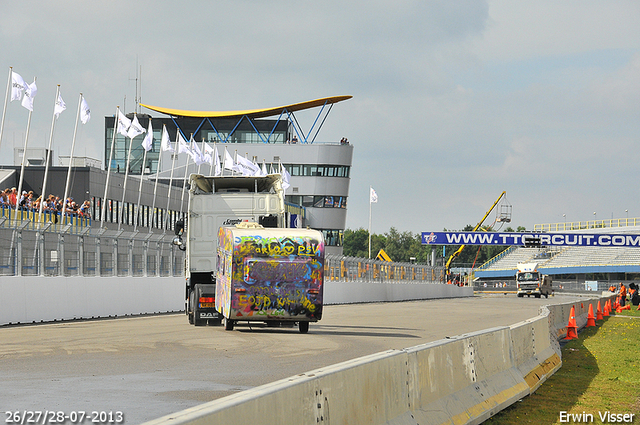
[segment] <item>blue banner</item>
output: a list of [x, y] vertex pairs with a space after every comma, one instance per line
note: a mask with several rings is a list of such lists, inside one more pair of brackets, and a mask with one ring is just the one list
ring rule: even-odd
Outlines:
[[515, 232], [448, 232], [422, 232], [422, 245], [485, 245], [508, 246], [572, 246], [595, 247], [640, 247], [640, 234], [624, 234], [620, 233], [614, 234], [592, 233], [537, 233]]

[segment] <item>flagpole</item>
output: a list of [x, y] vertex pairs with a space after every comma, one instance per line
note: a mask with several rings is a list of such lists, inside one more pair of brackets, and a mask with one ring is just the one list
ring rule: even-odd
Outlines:
[[8, 103], [8, 99], [12, 80], [12, 67], [9, 67], [9, 75], [7, 85], [7, 87], [4, 100], [4, 105], [1, 122], [0, 125], [0, 147], [1, 145], [2, 139], [5, 120], [6, 111]]
[[[200, 164], [198, 164], [197, 173], [197, 174], [201, 174], [201, 168], [202, 162], [201, 162], [203, 158], [201, 157], [199, 158]], [[204, 139], [202, 143], [203, 145], [203, 149], [201, 150], [204, 150]], [[198, 146], [197, 145], [197, 141], [196, 143], [194, 139], [194, 145]], [[193, 134], [191, 137], [193, 138]], [[201, 152], [202, 154], [202, 151]]]
[[[165, 231], [168, 227], [169, 210], [171, 197], [171, 192], [173, 184], [172, 184], [175, 166], [175, 162], [178, 155], [178, 151], [174, 151], [173, 154], [171, 171], [170, 175], [170, 179], [167, 197], [167, 203], [164, 222], [164, 229]], [[169, 145], [171, 143], [169, 140]], [[176, 142], [176, 146], [177, 144], [179, 142]], [[176, 131], [180, 131], [179, 129]]]
[[227, 148], [225, 145], [225, 154], [223, 160], [222, 175], [223, 177], [226, 169], [227, 169], [226, 167], [228, 152], [227, 153]]
[[370, 193], [369, 212], [369, 220], [368, 239], [368, 254], [370, 260], [371, 258], [371, 225], [372, 209], [371, 194], [372, 186], [370, 186]]
[[[129, 136], [130, 140], [130, 144], [126, 161], [125, 165], [125, 177], [123, 185], [122, 201], [121, 204], [122, 207], [120, 211], [120, 219], [118, 225], [118, 230], [122, 229], [121, 228], [124, 217], [124, 206], [126, 194], [126, 190], [129, 172], [131, 151], [132, 153], [133, 138]], [[134, 119], [137, 115], [134, 111]], [[126, 136], [125, 139], [126, 142]]]
[[[30, 126], [32, 114], [32, 110], [30, 110], [28, 117], [27, 130], [26, 128], [25, 141], [23, 151], [23, 155], [21, 165], [20, 177], [19, 181], [18, 190], [16, 201], [16, 205], [15, 207], [17, 212], [21, 195], [23, 182], [24, 178], [24, 171], [27, 154], [27, 149], [29, 133]], [[34, 76], [34, 82], [37, 80]], [[16, 216], [17, 219], [17, 213]], [[17, 220], [16, 223], [17, 226]]]
[[118, 121], [119, 113], [119, 106], [117, 106], [116, 115], [115, 113], [114, 119], [113, 136], [110, 151], [109, 161], [107, 165], [107, 173], [105, 185], [105, 189], [104, 196], [102, 202], [101, 224], [100, 227], [102, 229], [105, 222], [105, 217], [106, 211], [108, 190], [109, 186], [109, 182], [111, 166], [113, 158], [115, 142], [117, 130]]
[[186, 184], [187, 177], [189, 165], [189, 160], [191, 157], [191, 155], [188, 155], [185, 167], [185, 172], [183, 180], [183, 184], [181, 200], [180, 212], [182, 213], [183, 211], [184, 199]]
[[139, 224], [140, 218], [140, 214], [139, 214], [141, 198], [143, 179], [147, 156], [148, 151], [145, 142], [147, 137], [151, 137], [151, 145], [149, 148], [150, 151], [153, 147], [153, 135], [152, 118], [149, 116], [149, 120], [147, 132], [147, 136], [143, 139], [142, 146], [144, 150], [143, 159], [141, 169], [140, 181], [139, 186], [138, 198], [135, 211], [134, 230], [135, 232]]
[[142, 187], [143, 182], [144, 170], [145, 165], [147, 156], [147, 152], [148, 151], [144, 150], [142, 167], [141, 170], [139, 189], [138, 198], [136, 206], [134, 225], [134, 231], [137, 230], [139, 219], [139, 211], [141, 199]]
[[[162, 154], [163, 150], [161, 145], [161, 148], [159, 152], [159, 156], [157, 168], [156, 173], [156, 180], [155, 180], [153, 196], [151, 214], [152, 212], [152, 221], [155, 214], [155, 204], [157, 191], [158, 181], [159, 180], [158, 175], [160, 171], [162, 159]], [[152, 225], [149, 225], [149, 233], [151, 233], [152, 227]]]
[[[49, 141], [47, 154], [45, 166], [45, 170], [42, 188], [42, 192], [41, 194], [43, 200], [46, 195], [46, 186], [49, 169], [49, 164], [50, 160], [53, 137], [55, 127], [56, 115], [55, 110], [55, 106], [59, 96], [60, 90], [60, 85], [57, 85], [56, 95], [54, 103], [54, 112], [52, 118], [52, 122]], [[42, 213], [43, 202], [41, 202], [39, 212]], [[63, 205], [66, 203], [66, 197], [63, 201]], [[26, 150], [25, 153], [26, 156]]]
[[[71, 151], [69, 159], [69, 163], [68, 170], [65, 187], [64, 198], [62, 199], [66, 200], [69, 192], [70, 177], [72, 166], [74, 149], [75, 149], [76, 138], [82, 98], [82, 92], [80, 95], [78, 106], [78, 113], [77, 113], [72, 144]], [[42, 214], [43, 207], [44, 203], [45, 195], [43, 192], [42, 196], [42, 200], [40, 203], [40, 207], [39, 214]], [[62, 211], [63, 223], [64, 223], [65, 214], [66, 210], [66, 202], [63, 201], [63, 207]]]

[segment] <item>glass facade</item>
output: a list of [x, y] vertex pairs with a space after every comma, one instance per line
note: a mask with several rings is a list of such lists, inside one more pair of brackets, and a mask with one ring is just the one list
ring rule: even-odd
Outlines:
[[341, 165], [305, 164], [282, 164], [292, 176], [302, 176], [325, 177], [344, 177], [348, 178], [350, 173], [350, 167]]
[[[161, 118], [152, 118], [152, 125], [154, 129], [154, 137], [153, 148], [149, 151], [143, 165], [144, 151], [141, 145], [144, 138], [144, 134], [135, 137], [132, 142], [129, 169], [130, 174], [141, 174], [143, 169], [145, 173], [156, 173], [161, 146], [161, 136], [163, 125], [167, 130], [172, 141], [177, 139], [178, 125], [188, 141], [192, 134], [197, 142], [204, 140], [211, 142], [242, 143], [261, 143], [284, 144], [289, 130], [288, 121], [266, 120], [255, 120], [250, 122], [244, 119], [239, 122], [235, 119], [207, 119], [186, 117], [170, 118]], [[120, 134], [116, 133], [113, 157], [110, 164], [112, 171], [124, 174], [130, 147], [131, 139]], [[111, 144], [113, 139], [115, 118], [105, 116], [105, 164], [109, 163]], [[149, 122], [149, 115], [143, 114], [137, 114], [138, 120], [143, 127], [147, 130]], [[134, 114], [127, 114], [128, 118], [132, 119]]]

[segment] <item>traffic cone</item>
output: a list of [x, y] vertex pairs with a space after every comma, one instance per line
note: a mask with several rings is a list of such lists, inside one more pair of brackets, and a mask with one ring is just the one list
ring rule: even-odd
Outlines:
[[630, 305], [627, 304], [627, 305], [620, 307], [619, 306], [620, 311], [626, 310], [630, 310]]
[[613, 309], [616, 310], [618, 309], [619, 305], [618, 296], [617, 298], [616, 296], [615, 301], [613, 305]]
[[596, 319], [599, 320], [603, 320], [603, 315], [601, 309], [601, 305], [600, 300], [598, 300], [597, 309], [597, 315]]
[[605, 303], [605, 309], [603, 316], [605, 317], [609, 317], [611, 309], [610, 306], [610, 300], [607, 300]]
[[586, 327], [592, 327], [596, 326], [594, 313], [593, 310], [593, 305], [590, 303], [589, 305], [587, 322]]
[[570, 340], [572, 339], [576, 339], [578, 338], [577, 331], [577, 326], [575, 318], [575, 308], [573, 305], [570, 311], [570, 315], [567, 327], [567, 332], [566, 339]]

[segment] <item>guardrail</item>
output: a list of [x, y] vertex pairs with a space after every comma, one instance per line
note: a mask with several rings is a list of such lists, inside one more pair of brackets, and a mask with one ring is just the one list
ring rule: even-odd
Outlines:
[[607, 219], [587, 221], [570, 222], [535, 224], [533, 231], [536, 232], [557, 232], [564, 231], [581, 230], [599, 228], [614, 228], [619, 227], [640, 226], [640, 218], [620, 218], [618, 219]]
[[98, 277], [121, 276], [181, 276], [184, 272], [184, 254], [171, 243], [173, 234], [138, 232], [129, 232], [78, 226], [73, 224], [40, 223], [29, 220], [18, 221], [0, 218], [0, 276], [73, 276]]
[[570, 308], [575, 307], [578, 327], [586, 325], [589, 303], [596, 309], [598, 301], [604, 301], [611, 297], [600, 297], [582, 301], [541, 307], [539, 316], [510, 326], [490, 329], [400, 350], [391, 350], [308, 372], [232, 395], [151, 421], [146, 425], [224, 423], [251, 423], [274, 424], [288, 423], [361, 424], [403, 424], [410, 423], [433, 424], [451, 423], [460, 424], [479, 424], [496, 413], [539, 388], [545, 380], [559, 369], [562, 363], [559, 339], [565, 335]]

